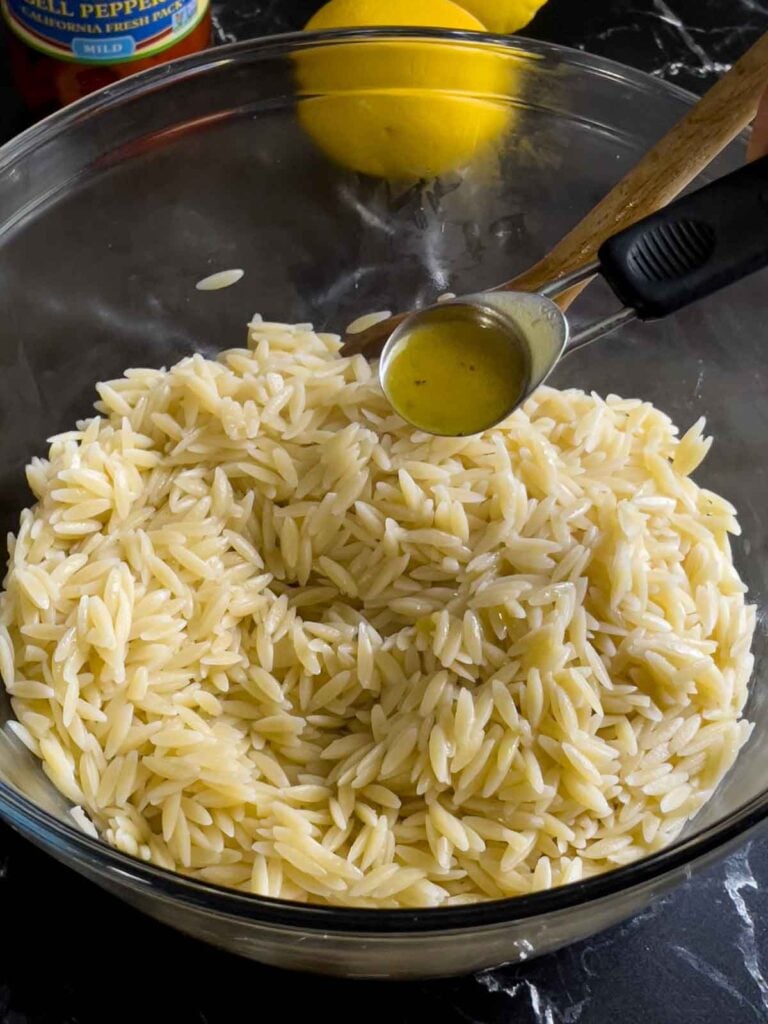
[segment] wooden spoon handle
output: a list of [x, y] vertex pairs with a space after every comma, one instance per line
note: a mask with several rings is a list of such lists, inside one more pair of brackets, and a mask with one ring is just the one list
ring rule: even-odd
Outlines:
[[[600, 246], [607, 238], [665, 206], [699, 175], [753, 119], [763, 90], [768, 86], [768, 33], [765, 33], [747, 52], [575, 227], [538, 262], [498, 288], [506, 290], [531, 291], [594, 260]], [[587, 280], [559, 299], [561, 306], [569, 304], [586, 285]]]
[[[767, 32], [751, 48], [585, 217], [542, 259], [520, 275], [497, 287], [505, 290], [535, 291], [547, 283], [591, 262], [605, 239], [664, 206], [679, 194], [753, 119], [762, 90], [768, 86], [768, 36]], [[345, 338], [343, 353], [376, 355], [394, 327], [408, 314], [402, 313], [381, 322], [365, 331]], [[585, 281], [557, 299], [565, 309], [586, 285]]]

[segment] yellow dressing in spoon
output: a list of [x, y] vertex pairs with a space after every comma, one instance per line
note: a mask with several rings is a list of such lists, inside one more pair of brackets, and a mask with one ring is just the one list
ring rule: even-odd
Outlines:
[[381, 373], [385, 394], [396, 411], [416, 426], [431, 433], [448, 436], [463, 436], [478, 433], [498, 422], [514, 408], [524, 391], [529, 373], [523, 349], [510, 338], [510, 333], [489, 317], [468, 316], [465, 309], [454, 310], [448, 305], [433, 321], [417, 325], [398, 340], [388, 357]]

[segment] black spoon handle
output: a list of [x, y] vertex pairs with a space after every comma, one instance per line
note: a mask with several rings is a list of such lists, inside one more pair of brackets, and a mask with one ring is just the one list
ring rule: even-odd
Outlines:
[[676, 201], [609, 239], [599, 249], [598, 256], [601, 272], [616, 295], [643, 320], [661, 318], [768, 266], [768, 157], [764, 157]]

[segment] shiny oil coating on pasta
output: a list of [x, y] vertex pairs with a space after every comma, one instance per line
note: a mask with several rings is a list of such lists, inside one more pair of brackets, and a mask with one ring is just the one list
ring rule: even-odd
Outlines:
[[416, 432], [391, 412], [365, 359], [340, 357], [338, 339], [301, 325], [253, 323], [247, 349], [226, 351], [214, 362], [195, 354], [166, 371], [139, 368], [99, 388], [98, 415], [52, 441], [47, 459], [33, 459], [27, 474], [38, 502], [21, 516], [0, 608], [0, 667], [18, 719], [11, 728], [38, 755], [81, 826], [129, 854], [210, 882], [294, 900], [366, 906], [434, 906], [529, 893], [625, 864], [667, 844], [712, 793], [750, 731], [741, 714], [751, 670], [754, 614], [731, 560], [728, 534], [737, 532], [733, 508], [689, 478], [709, 447], [698, 422], [681, 440], [668, 417], [645, 402], [543, 388], [499, 427], [475, 438], [443, 439]]

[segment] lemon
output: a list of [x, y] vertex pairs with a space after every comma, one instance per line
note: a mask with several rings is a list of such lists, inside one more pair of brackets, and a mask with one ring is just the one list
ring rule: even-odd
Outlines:
[[[487, 25], [468, 11], [469, 4], [459, 4], [451, 0], [330, 0], [306, 23], [305, 30], [314, 31], [349, 27], [396, 26], [432, 27], [484, 31]], [[490, 7], [495, 0], [489, 0]]]
[[[331, 159], [352, 170], [387, 179], [431, 178], [463, 166], [489, 148], [510, 125], [510, 108], [506, 101], [515, 81], [514, 58], [501, 50], [443, 41], [425, 42], [372, 40], [364, 43], [351, 42], [299, 51], [295, 56], [300, 91], [299, 122], [314, 141]], [[483, 23], [452, 0], [331, 0], [306, 25], [307, 30], [370, 26], [424, 26], [482, 31]]]
[[482, 21], [489, 31], [500, 33], [511, 33], [519, 30], [529, 23], [547, 0], [461, 0], [462, 6]]

